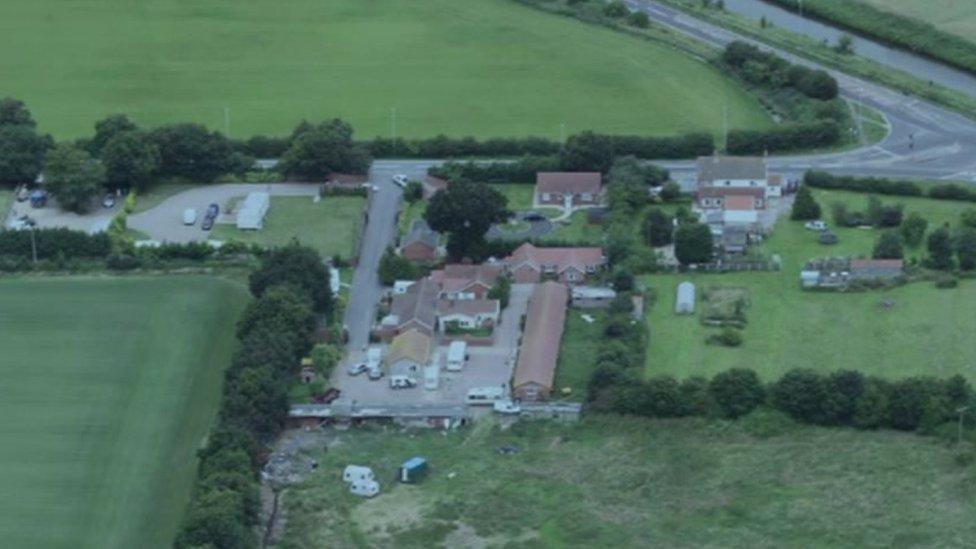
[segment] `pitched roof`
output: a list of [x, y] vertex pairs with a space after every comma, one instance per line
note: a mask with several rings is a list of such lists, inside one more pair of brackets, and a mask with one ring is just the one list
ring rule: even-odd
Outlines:
[[582, 193], [599, 194], [602, 186], [602, 175], [598, 172], [537, 172], [536, 184], [538, 192], [569, 193], [577, 194]]
[[744, 195], [733, 195], [727, 197], [723, 205], [725, 210], [729, 210], [750, 211], [755, 210], [755, 201], [753, 197]]
[[732, 187], [718, 186], [714, 187], [708, 186], [703, 186], [698, 189], [698, 194], [699, 198], [708, 197], [722, 198], [732, 196], [750, 196], [756, 198], [762, 198], [766, 195], [763, 187]]
[[386, 361], [391, 365], [403, 359], [408, 359], [420, 364], [425, 364], [429, 356], [432, 344], [430, 337], [415, 329], [410, 329], [396, 336], [391, 342]]
[[417, 243], [420, 243], [431, 248], [436, 248], [439, 246], [440, 236], [437, 232], [432, 230], [424, 220], [419, 219], [414, 221], [411, 225], [409, 233], [404, 237], [401, 243], [401, 248]]
[[537, 285], [530, 298], [520, 350], [515, 370], [513, 387], [518, 387], [528, 383], [536, 383], [551, 390], [553, 382], [565, 320], [568, 294], [567, 286], [551, 281]]
[[602, 265], [605, 261], [602, 249], [598, 247], [548, 248], [537, 247], [530, 243], [523, 243], [505, 260], [511, 269], [523, 265], [528, 265], [536, 270], [540, 270], [542, 265], [555, 265], [558, 274], [570, 268], [574, 268], [584, 273], [587, 267], [596, 267]]
[[718, 180], [762, 180], [767, 178], [766, 171], [765, 159], [761, 157], [735, 157], [714, 155], [716, 156], [698, 157], [697, 162], [698, 182], [710, 182]]
[[430, 278], [439, 284], [442, 292], [455, 292], [463, 290], [477, 284], [490, 289], [497, 282], [502, 270], [501, 266], [485, 264], [470, 265], [464, 264], [449, 264], [442, 269], [432, 272]]
[[436, 284], [428, 278], [424, 278], [409, 287], [405, 293], [394, 296], [391, 306], [390, 314], [397, 318], [397, 325], [401, 325], [414, 320], [431, 329], [435, 326], [435, 311], [438, 289]]
[[456, 300], [440, 299], [437, 305], [437, 312], [438, 316], [444, 316], [457, 315], [473, 317], [479, 315], [497, 315], [500, 311], [500, 301], [493, 299], [474, 299]]

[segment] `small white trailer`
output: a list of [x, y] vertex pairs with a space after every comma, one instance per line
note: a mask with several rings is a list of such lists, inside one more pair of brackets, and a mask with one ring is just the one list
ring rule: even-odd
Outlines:
[[454, 341], [449, 345], [447, 357], [447, 365], [446, 367], [448, 371], [461, 371], [467, 359], [467, 343], [463, 341]]

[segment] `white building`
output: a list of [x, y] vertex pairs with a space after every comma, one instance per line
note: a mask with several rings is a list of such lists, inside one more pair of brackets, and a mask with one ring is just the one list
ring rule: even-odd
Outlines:
[[257, 230], [263, 228], [263, 222], [270, 205], [270, 195], [266, 192], [250, 192], [246, 197], [239, 209], [237, 214], [236, 225], [238, 229], [247, 230]]
[[447, 362], [447, 370], [452, 371], [461, 371], [467, 359], [467, 344], [463, 341], [452, 341], [448, 349]]

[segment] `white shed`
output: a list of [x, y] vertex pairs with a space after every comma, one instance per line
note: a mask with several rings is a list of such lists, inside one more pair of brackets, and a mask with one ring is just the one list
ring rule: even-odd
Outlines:
[[676, 314], [690, 314], [694, 313], [696, 297], [696, 290], [694, 284], [689, 281], [684, 281], [678, 285], [675, 309]]
[[452, 371], [460, 371], [463, 367], [466, 361], [467, 349], [467, 343], [464, 341], [452, 341], [448, 349], [447, 362], [447, 370]]
[[369, 480], [367, 481], [357, 481], [350, 484], [350, 492], [356, 495], [364, 497], [373, 497], [379, 494], [380, 490], [379, 483], [373, 480]]
[[270, 205], [270, 195], [266, 192], [250, 192], [246, 197], [239, 209], [237, 214], [236, 225], [238, 229], [251, 230], [257, 230], [262, 228], [264, 219]]
[[370, 481], [374, 481], [375, 479], [373, 471], [369, 467], [354, 465], [347, 465], [344, 470], [343, 475], [343, 480], [348, 483], [352, 483]]

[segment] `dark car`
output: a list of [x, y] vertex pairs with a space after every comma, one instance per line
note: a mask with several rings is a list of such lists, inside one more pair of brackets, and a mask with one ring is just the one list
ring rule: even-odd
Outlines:
[[218, 203], [211, 203], [208, 207], [205, 217], [216, 218], [219, 214], [220, 209]]
[[214, 217], [208, 215], [204, 219], [201, 224], [202, 230], [207, 231], [211, 230], [214, 225]]
[[538, 212], [534, 211], [530, 211], [523, 214], [522, 219], [525, 221], [534, 222], [543, 221], [546, 219], [545, 216]]

